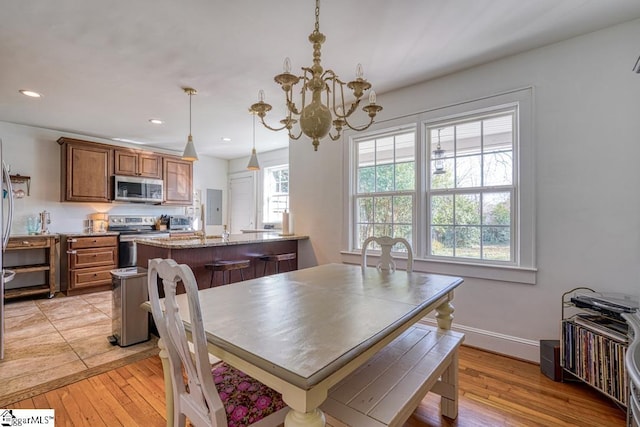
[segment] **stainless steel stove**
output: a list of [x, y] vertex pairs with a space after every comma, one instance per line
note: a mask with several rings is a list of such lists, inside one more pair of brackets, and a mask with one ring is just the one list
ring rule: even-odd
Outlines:
[[169, 231], [155, 230], [155, 225], [156, 217], [152, 216], [135, 215], [110, 215], [108, 222], [108, 231], [119, 231], [119, 250], [118, 259], [119, 257], [118, 267], [123, 268], [136, 266], [136, 239], [165, 238], [170, 237]]

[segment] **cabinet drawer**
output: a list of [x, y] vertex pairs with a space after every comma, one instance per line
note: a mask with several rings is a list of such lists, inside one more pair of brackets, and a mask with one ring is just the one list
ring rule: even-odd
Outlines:
[[104, 248], [78, 249], [68, 251], [70, 264], [70, 269], [104, 266], [117, 264], [117, 253], [115, 247], [106, 247]]
[[117, 236], [102, 236], [80, 237], [70, 238], [67, 240], [69, 249], [94, 248], [106, 246], [117, 246]]
[[45, 237], [38, 237], [34, 238], [30, 237], [28, 238], [10, 238], [7, 245], [7, 249], [17, 249], [40, 248], [49, 247], [49, 238]]
[[87, 269], [75, 270], [71, 270], [70, 287], [71, 289], [75, 289], [110, 284], [112, 281], [110, 270], [114, 269], [117, 265], [113, 264], [105, 267]]

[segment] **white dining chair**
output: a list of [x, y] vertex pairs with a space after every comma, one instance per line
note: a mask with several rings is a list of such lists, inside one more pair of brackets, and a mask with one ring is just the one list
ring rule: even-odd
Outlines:
[[[196, 280], [190, 267], [184, 264], [178, 265], [174, 260], [154, 259], [149, 261], [148, 276], [149, 297], [153, 318], [168, 355], [173, 396], [173, 426], [184, 427], [187, 417], [193, 426], [238, 427], [250, 425], [257, 426], [276, 426], [282, 424], [288, 410], [282, 399], [280, 394], [224, 362], [211, 366], [209, 359]], [[191, 325], [191, 337], [193, 344], [193, 355], [190, 349], [185, 328], [180, 316], [176, 295], [176, 287], [179, 282], [183, 283], [187, 295]], [[162, 281], [165, 296], [164, 311], [159, 297], [158, 284], [158, 276]]]
[[407, 251], [406, 270], [408, 272], [412, 272], [413, 264], [413, 255], [411, 246], [407, 240], [403, 238], [395, 238], [387, 236], [381, 236], [379, 237], [370, 237], [365, 240], [362, 246], [362, 260], [361, 265], [363, 272], [367, 264], [367, 254], [368, 246], [372, 243], [377, 244], [380, 248], [380, 256], [379, 261], [376, 266], [379, 270], [386, 271], [396, 271], [396, 264], [391, 254], [393, 246], [399, 243], [404, 245]]

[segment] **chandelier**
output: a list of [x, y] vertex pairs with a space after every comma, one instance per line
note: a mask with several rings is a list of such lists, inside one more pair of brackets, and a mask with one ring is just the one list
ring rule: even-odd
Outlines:
[[[309, 36], [309, 40], [313, 45], [313, 65], [309, 67], [302, 67], [303, 74], [299, 76], [292, 74], [290, 60], [286, 58], [284, 64], [284, 72], [274, 77], [275, 82], [279, 84], [285, 93], [286, 117], [280, 121], [282, 127], [272, 127], [265, 122], [265, 116], [273, 107], [264, 101], [264, 92], [260, 89], [258, 102], [250, 106], [250, 111], [259, 117], [262, 124], [267, 128], [274, 131], [287, 130], [289, 138], [297, 141], [303, 134], [311, 138], [315, 151], [317, 151], [320, 140], [328, 136], [335, 141], [341, 137], [342, 130], [346, 127], [355, 131], [363, 131], [370, 127], [377, 113], [383, 108], [376, 104], [376, 94], [372, 89], [369, 94], [369, 104], [361, 109], [369, 115], [369, 122], [359, 127], [351, 124], [349, 119], [358, 107], [365, 92], [371, 88], [371, 84], [363, 78], [362, 66], [358, 63], [355, 80], [345, 83], [331, 69], [323, 70], [321, 63], [321, 46], [326, 36], [319, 31], [319, 0], [316, 0], [315, 17], [315, 29]], [[350, 89], [355, 100], [349, 105], [345, 103], [345, 86]], [[299, 89], [301, 95], [300, 104], [294, 102], [294, 87], [301, 82]], [[299, 120], [299, 131], [294, 131], [294, 126]]]

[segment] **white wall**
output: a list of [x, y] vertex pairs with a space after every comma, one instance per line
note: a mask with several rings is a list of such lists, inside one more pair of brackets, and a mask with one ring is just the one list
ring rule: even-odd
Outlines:
[[[455, 298], [455, 324], [468, 335], [465, 343], [532, 360], [538, 360], [538, 339], [559, 339], [562, 293], [578, 286], [588, 286], [600, 291], [640, 294], [640, 169], [637, 165], [640, 158], [640, 76], [630, 71], [639, 53], [640, 19], [517, 55], [380, 96], [378, 101], [385, 107], [379, 119], [386, 120], [528, 86], [534, 86], [534, 133], [536, 174], [537, 284], [530, 285], [466, 278]], [[296, 232], [312, 236], [300, 257], [300, 267], [341, 261], [343, 222], [343, 196], [344, 186], [342, 147], [336, 142], [322, 141], [318, 152], [313, 152], [310, 142], [299, 142], [290, 146], [291, 212], [296, 219]]]
[[[31, 195], [22, 199], [15, 199], [14, 223], [12, 229], [12, 234], [26, 234], [26, 218], [45, 210], [51, 212], [51, 222], [50, 231], [54, 233], [77, 232], [83, 231], [83, 222], [91, 212], [108, 212], [112, 214], [143, 214], [148, 215], [183, 214], [185, 208], [136, 204], [82, 203], [60, 203], [60, 145], [55, 141], [62, 136], [104, 143], [112, 143], [107, 140], [43, 129], [0, 122], [0, 138], [3, 142], [3, 161], [11, 167], [11, 174], [27, 175], [31, 177]], [[194, 163], [194, 189], [216, 188], [223, 189], [223, 200], [226, 200], [227, 161], [200, 155], [200, 160]], [[16, 188], [26, 189], [25, 185], [17, 185]], [[131, 148], [141, 148], [139, 145]]]

